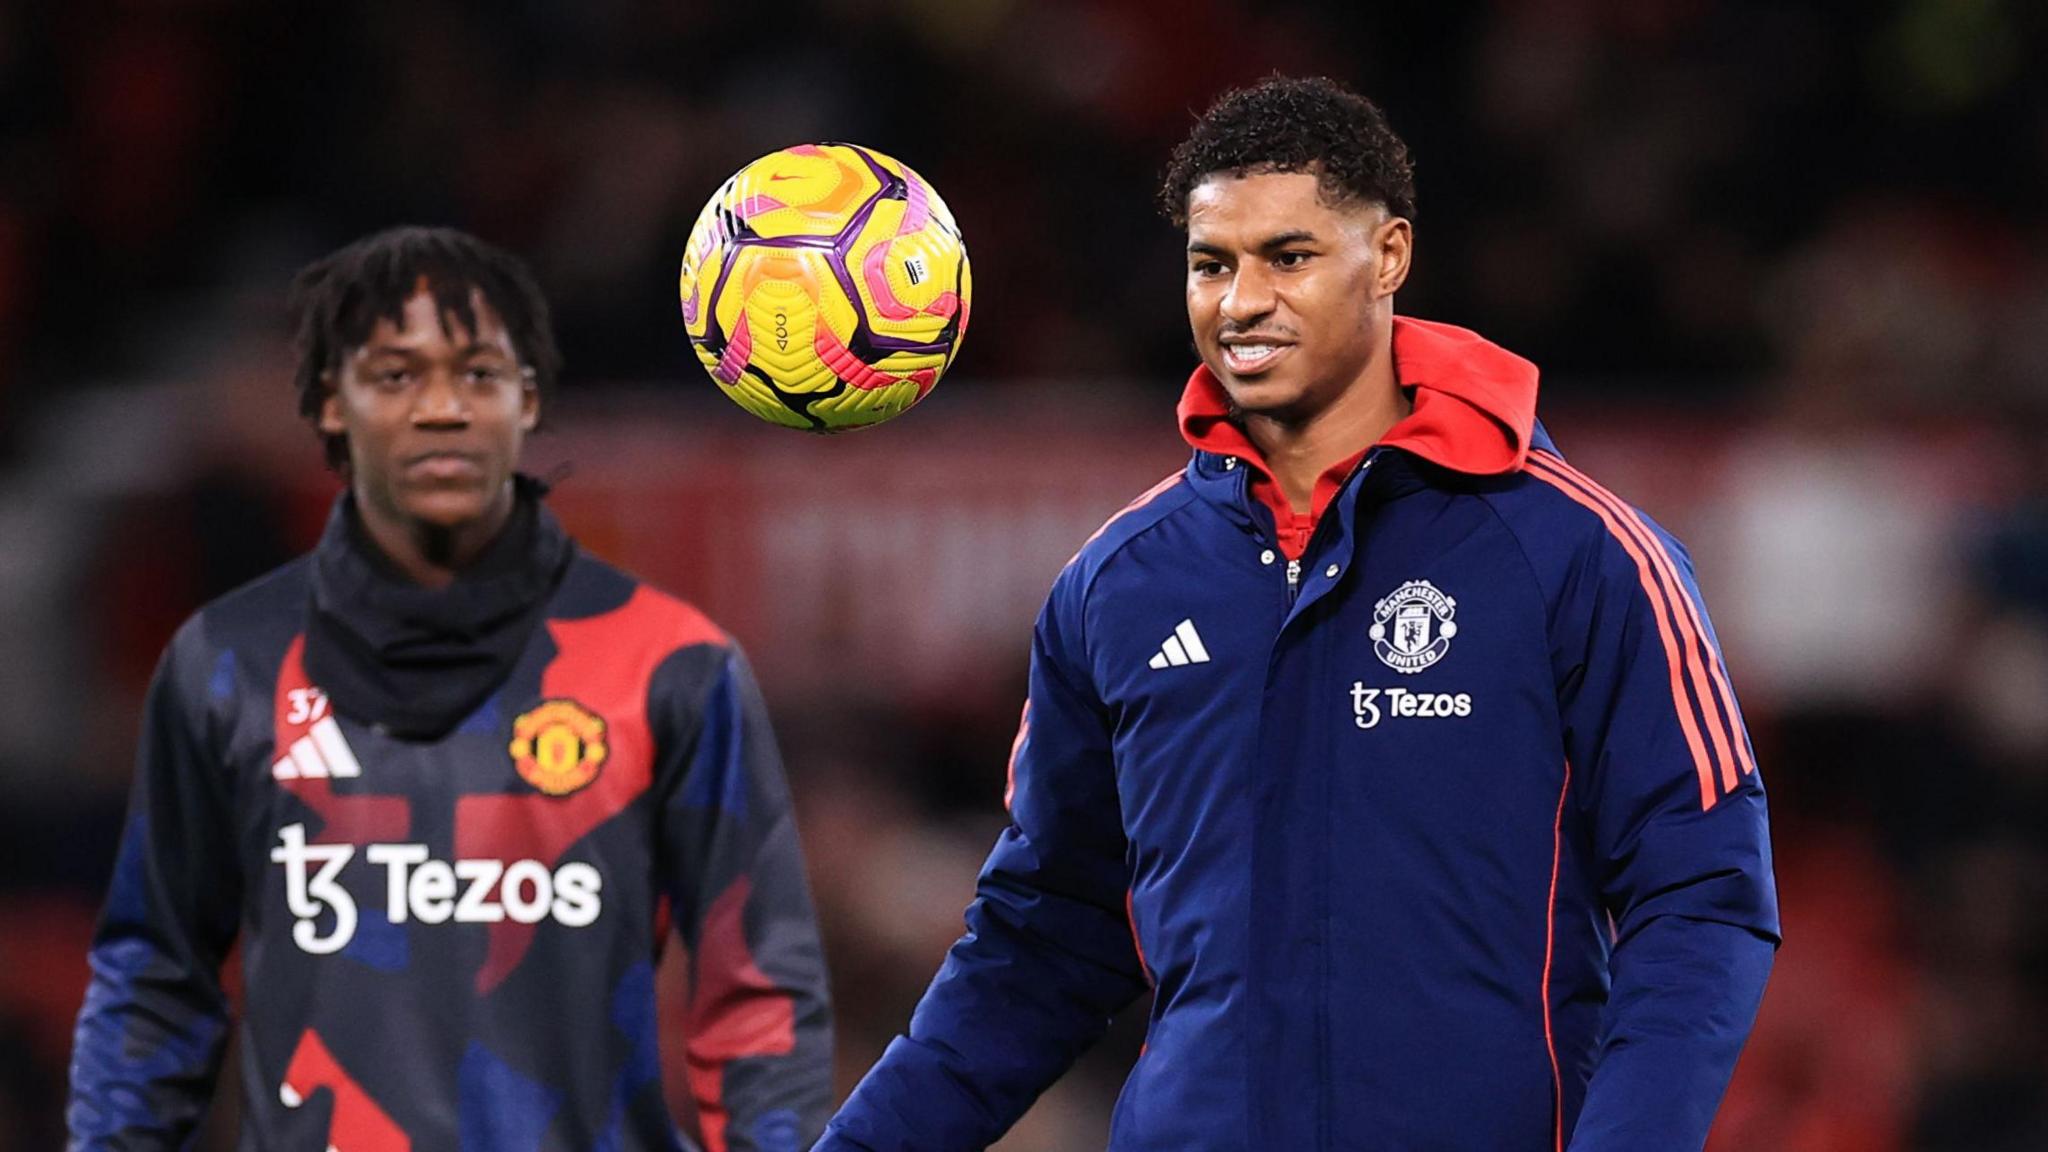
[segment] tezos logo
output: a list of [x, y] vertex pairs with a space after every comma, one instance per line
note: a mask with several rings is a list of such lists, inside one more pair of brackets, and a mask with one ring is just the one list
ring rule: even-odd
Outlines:
[[1388, 666], [1403, 674], [1414, 674], [1431, 666], [1444, 656], [1459, 628], [1453, 620], [1457, 603], [1426, 580], [1410, 580], [1376, 603], [1369, 633], [1376, 655]]
[[[601, 913], [602, 875], [590, 864], [575, 861], [551, 870], [538, 860], [503, 861], [494, 859], [435, 860], [424, 844], [376, 843], [363, 847], [366, 861], [386, 868], [388, 921], [397, 925], [413, 918], [424, 924], [501, 922], [532, 924], [548, 918], [570, 928], [588, 927]], [[292, 938], [305, 953], [330, 954], [343, 949], [355, 935], [359, 913], [353, 895], [340, 882], [341, 871], [356, 856], [355, 844], [308, 844], [303, 823], [280, 828], [278, 845], [270, 854], [271, 861], [285, 865], [287, 907], [295, 919]], [[319, 921], [329, 912], [333, 922], [323, 934]]]
[[1372, 688], [1355, 681], [1350, 690], [1356, 726], [1362, 729], [1374, 729], [1386, 717], [1407, 718], [1464, 717], [1472, 714], [1472, 699], [1469, 693], [1440, 693], [1412, 692], [1404, 688]]

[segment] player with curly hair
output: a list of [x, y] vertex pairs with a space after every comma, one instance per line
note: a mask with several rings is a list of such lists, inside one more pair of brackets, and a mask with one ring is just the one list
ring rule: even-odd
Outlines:
[[1172, 156], [1161, 206], [1187, 232], [1186, 305], [1200, 359], [1178, 406], [1192, 460], [1103, 525], [1057, 578], [1035, 630], [1026, 711], [1011, 753], [1007, 827], [984, 867], [967, 923], [911, 1021], [828, 1127], [821, 1152], [960, 1152], [987, 1147], [1150, 985], [1149, 1040], [1124, 1086], [1107, 1144], [1116, 1152], [1325, 1152], [1338, 1149], [1629, 1152], [1699, 1149], [1757, 1010], [1779, 935], [1764, 793], [1733, 690], [1684, 550], [1663, 530], [1566, 461], [1536, 418], [1536, 366], [1465, 329], [1394, 315], [1413, 249], [1414, 189], [1408, 151], [1373, 104], [1329, 80], [1276, 78], [1222, 97]]
[[[443, 1149], [683, 1149], [660, 1079], [654, 969], [674, 925], [693, 974], [686, 1058], [703, 1149], [793, 1152], [821, 1129], [831, 1100], [831, 1040], [825, 970], [786, 784], [760, 692], [738, 647], [702, 613], [583, 552], [545, 505], [545, 486], [516, 469], [560, 366], [546, 305], [530, 272], [512, 255], [453, 229], [395, 228], [366, 237], [305, 267], [294, 283], [298, 408], [346, 485], [313, 552], [205, 606], [171, 638], [147, 698], [129, 818], [90, 959], [92, 977], [76, 1029], [68, 1118], [74, 1152], [188, 1149], [216, 1087], [231, 1018], [239, 1015], [240, 1149], [414, 1152]], [[239, 980], [223, 976], [237, 948]]]

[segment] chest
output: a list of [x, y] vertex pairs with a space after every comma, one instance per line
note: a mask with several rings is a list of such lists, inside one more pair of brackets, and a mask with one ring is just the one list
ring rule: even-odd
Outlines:
[[584, 928], [612, 907], [645, 905], [656, 821], [651, 806], [654, 748], [645, 712], [644, 687], [609, 685], [601, 679], [565, 679], [548, 646], [539, 643], [498, 692], [451, 732], [432, 741], [402, 740], [333, 714], [326, 696], [305, 672], [301, 646], [294, 642], [269, 680], [243, 685], [225, 753], [236, 783], [236, 821], [249, 917], [286, 919], [298, 948], [315, 954], [361, 948], [403, 926], [490, 925], [493, 933], [547, 921]]
[[1183, 820], [1246, 800], [1276, 775], [1332, 771], [1343, 775], [1332, 795], [1376, 803], [1434, 802], [1430, 797], [1514, 786], [1508, 765], [1525, 750], [1556, 743], [1556, 708], [1547, 635], [1547, 608], [1517, 542], [1481, 500], [1433, 493], [1392, 502], [1323, 525], [1290, 583], [1287, 560], [1254, 535], [1212, 518], [1188, 516], [1137, 539], [1099, 578], [1089, 602], [1090, 668], [1113, 722], [1119, 788], [1127, 810], [1175, 814]]

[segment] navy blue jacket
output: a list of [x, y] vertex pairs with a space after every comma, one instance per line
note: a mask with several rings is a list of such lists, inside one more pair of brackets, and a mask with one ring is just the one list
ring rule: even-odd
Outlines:
[[1122, 1091], [1108, 1144], [1116, 1152], [1256, 1152], [1337, 1149], [1655, 1152], [1700, 1148], [1762, 995], [1778, 934], [1764, 791], [1686, 552], [1670, 536], [1565, 462], [1534, 419], [1535, 367], [1461, 329], [1401, 319], [1392, 351], [1416, 411], [1345, 476], [1297, 564], [1275, 551], [1273, 514], [1250, 492], [1256, 457], [1216, 453], [1221, 387], [1198, 370], [1182, 413], [1198, 449], [1187, 467], [1112, 519], [1059, 575], [1034, 632], [1028, 707], [1012, 763], [1009, 814], [957, 942], [909, 1025], [831, 1124], [820, 1150], [959, 1152], [995, 1141], [1150, 982], [1156, 992], [1147, 1045]]

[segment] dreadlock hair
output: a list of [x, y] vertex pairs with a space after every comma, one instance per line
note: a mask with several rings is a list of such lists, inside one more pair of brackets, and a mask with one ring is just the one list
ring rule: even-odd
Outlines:
[[[379, 319], [400, 325], [405, 305], [424, 281], [445, 326], [452, 320], [473, 335], [478, 325], [471, 294], [479, 294], [503, 322], [522, 367], [528, 369], [543, 401], [553, 392], [561, 362], [544, 297], [527, 266], [512, 254], [455, 229], [407, 226], [374, 233], [306, 266], [293, 278], [288, 302], [299, 360], [295, 376], [300, 414], [318, 429], [321, 410], [345, 355], [366, 342]], [[326, 462], [331, 470], [345, 473], [349, 462], [346, 436], [322, 433]]]
[[1394, 215], [1413, 220], [1416, 212], [1413, 167], [1406, 145], [1392, 130], [1379, 107], [1340, 82], [1324, 77], [1295, 78], [1275, 75], [1256, 84], [1224, 93], [1200, 116], [1187, 138], [1174, 149], [1157, 197], [1160, 210], [1177, 227], [1186, 227], [1188, 196], [1199, 181], [1218, 172], [1237, 176], [1273, 172], [1314, 173], [1325, 202], [1363, 201], [1381, 203]]

